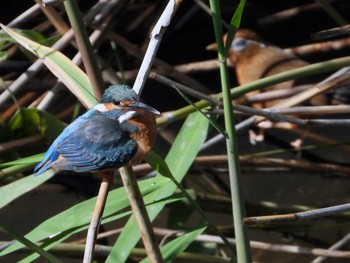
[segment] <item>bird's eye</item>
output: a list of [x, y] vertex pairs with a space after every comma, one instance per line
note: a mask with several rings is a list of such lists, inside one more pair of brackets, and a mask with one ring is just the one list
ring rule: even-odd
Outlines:
[[120, 101], [114, 100], [113, 103], [114, 104], [118, 106], [122, 103]]
[[234, 50], [234, 51], [238, 52], [243, 50], [248, 44], [248, 40], [243, 38], [238, 38], [234, 40], [231, 45]]

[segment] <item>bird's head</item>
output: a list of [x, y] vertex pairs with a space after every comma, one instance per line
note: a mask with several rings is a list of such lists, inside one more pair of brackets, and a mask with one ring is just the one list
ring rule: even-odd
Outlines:
[[[238, 60], [242, 57], [251, 57], [262, 48], [264, 48], [265, 44], [261, 38], [254, 32], [248, 29], [238, 29], [235, 35], [233, 40], [230, 44], [229, 58], [232, 65], [235, 66]], [[214, 44], [208, 45], [206, 49], [210, 51], [217, 51], [217, 46], [215, 42]], [[223, 41], [226, 45], [227, 38], [227, 34], [224, 34]]]
[[119, 111], [118, 118], [119, 122], [121, 123], [130, 119], [139, 114], [148, 113], [154, 115], [161, 114], [157, 110], [137, 100], [137, 95], [134, 90], [130, 89], [127, 85], [114, 85], [106, 89], [100, 102], [94, 108], [100, 112], [104, 112]]

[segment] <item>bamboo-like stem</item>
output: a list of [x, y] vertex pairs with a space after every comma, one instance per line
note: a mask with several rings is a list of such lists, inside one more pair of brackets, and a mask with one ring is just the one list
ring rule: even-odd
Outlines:
[[244, 218], [244, 224], [248, 225], [259, 224], [263, 223], [264, 224], [282, 222], [296, 222], [307, 221], [328, 216], [350, 211], [350, 204], [343, 204], [341, 205], [334, 206], [323, 208], [317, 209], [309, 211], [279, 215], [258, 216], [256, 217], [248, 217]]
[[226, 132], [227, 137], [226, 142], [231, 192], [233, 215], [233, 219], [235, 235], [237, 241], [236, 246], [237, 260], [241, 263], [245, 263], [252, 262], [249, 241], [247, 232], [247, 228], [243, 225], [242, 221], [245, 216], [245, 204], [243, 199], [241, 183], [241, 175], [240, 171], [239, 158], [236, 136], [232, 105], [232, 98], [230, 91], [229, 76], [226, 61], [226, 55], [223, 40], [223, 34], [220, 21], [221, 17], [220, 6], [220, 2], [213, 0], [209, 1], [211, 7], [216, 41], [218, 48], [218, 58], [220, 65], [220, 73], [222, 90], [223, 104], [225, 113], [224, 116]]
[[128, 195], [129, 201], [134, 215], [139, 228], [148, 258], [151, 263], [159, 263], [163, 262], [160, 250], [155, 238], [153, 230], [145, 205], [143, 201], [142, 195], [138, 186], [137, 181], [131, 167], [129, 166], [125, 166], [119, 170], [122, 181]]
[[103, 179], [100, 187], [95, 206], [92, 216], [90, 224], [87, 235], [85, 249], [83, 262], [88, 263], [92, 262], [93, 258], [93, 254], [95, 246], [97, 236], [101, 220], [106, 202], [108, 196], [110, 181], [107, 177], [103, 177]]
[[83, 62], [88, 76], [90, 80], [94, 91], [94, 96], [99, 100], [102, 95], [103, 86], [104, 88], [102, 77], [96, 60], [94, 56], [93, 50], [85, 27], [82, 19], [80, 13], [76, 0], [65, 0], [64, 3], [67, 13], [69, 19], [73, 30], [75, 34], [75, 36], [79, 50], [81, 53]]

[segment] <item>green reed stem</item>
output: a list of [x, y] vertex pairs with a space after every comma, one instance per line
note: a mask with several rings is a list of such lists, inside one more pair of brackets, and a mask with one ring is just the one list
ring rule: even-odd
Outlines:
[[243, 225], [243, 219], [246, 215], [245, 208], [245, 204], [242, 193], [241, 180], [241, 176], [236, 136], [235, 125], [232, 106], [232, 96], [230, 90], [229, 76], [223, 39], [223, 34], [221, 24], [220, 2], [215, 0], [210, 0], [210, 4], [212, 15], [218, 52], [218, 58], [220, 65], [220, 72], [222, 91], [222, 95], [224, 111], [224, 117], [227, 136], [226, 143], [228, 159], [228, 163], [231, 191], [231, 198], [233, 213], [233, 219], [236, 242], [237, 261], [241, 263], [247, 263], [252, 261], [248, 235], [246, 226]]

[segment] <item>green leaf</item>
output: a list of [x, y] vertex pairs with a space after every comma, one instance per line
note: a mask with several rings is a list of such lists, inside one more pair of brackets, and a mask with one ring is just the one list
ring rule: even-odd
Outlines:
[[[29, 169], [33, 169], [37, 163], [41, 161], [43, 157], [43, 154], [37, 154], [39, 155], [35, 155], [28, 157], [22, 158], [14, 161], [6, 162], [7, 163], [0, 164], [1, 173], [0, 178], [5, 175], [14, 174], [21, 172], [28, 171]], [[2, 194], [0, 189], [0, 195]]]
[[[27, 234], [25, 237], [33, 242], [46, 241], [47, 245], [42, 245], [46, 248], [51, 247], [77, 232], [88, 228], [91, 217], [91, 212], [93, 209], [96, 202], [96, 197], [80, 203], [72, 207], [57, 215], [50, 218], [38, 226]], [[106, 223], [126, 215], [121, 210], [125, 209], [129, 204], [127, 196], [123, 187], [117, 189], [110, 192], [108, 198], [104, 211], [102, 223]], [[140, 182], [140, 189], [142, 194], [146, 195], [155, 191], [168, 183], [168, 179], [161, 177], [156, 177]], [[15, 251], [24, 246], [19, 243], [15, 243], [0, 252], [0, 256], [2, 256]], [[53, 170], [49, 170], [39, 177], [30, 177], [34, 180], [39, 180], [48, 177], [48, 173]], [[179, 200], [179, 196], [173, 199], [161, 200], [163, 204]], [[16, 186], [21, 187], [20, 182]], [[13, 188], [12, 191], [16, 192]]]
[[152, 167], [156, 172], [157, 170], [159, 174], [163, 176], [168, 178], [172, 178], [173, 176], [169, 168], [163, 158], [157, 154], [154, 150], [151, 150], [151, 151], [146, 158], [146, 160]]
[[246, 0], [241, 0], [231, 20], [229, 30], [227, 34], [226, 43], [224, 43], [225, 47], [225, 54], [227, 55], [229, 51], [231, 44], [232, 41], [237, 30], [239, 29], [243, 14], [244, 9], [246, 2]]
[[73, 63], [64, 55], [60, 52], [56, 50], [46, 46], [37, 43], [31, 40], [11, 29], [2, 24], [0, 24], [3, 30], [21, 45], [28, 50], [40, 58], [55, 76], [61, 80], [70, 90], [85, 106], [89, 108], [96, 104], [96, 99], [93, 95], [93, 91], [89, 80], [86, 74], [78, 67]]
[[[179, 183], [186, 174], [196, 156], [197, 155], [202, 144], [206, 138], [209, 124], [208, 120], [202, 116], [203, 115], [197, 112], [189, 115], [178, 134], [165, 160], [169, 169]], [[132, 249], [136, 244], [140, 238], [140, 234], [134, 217], [132, 216], [125, 226], [123, 231], [117, 240], [106, 262], [125, 262], [129, 255]], [[169, 183], [155, 191], [144, 197], [145, 203], [149, 203], [172, 195], [176, 189], [176, 185], [170, 181]], [[151, 221], [153, 221], [163, 208], [165, 206], [160, 204], [147, 207], [147, 210]], [[163, 166], [159, 166], [155, 163], [150, 163], [154, 167], [160, 167], [164, 171], [168, 170]]]
[[58, 263], [62, 262], [57, 258], [40, 247], [26, 238], [19, 234], [15, 231], [7, 227], [0, 223], [0, 231], [4, 233], [8, 234], [12, 236], [17, 240], [27, 247], [33, 251], [37, 252], [39, 254], [49, 262]]
[[[194, 241], [196, 237], [202, 233], [207, 227], [207, 226], [202, 224], [195, 227], [190, 231], [187, 232], [168, 243], [160, 249], [164, 260], [164, 262], [171, 262], [181, 253]], [[148, 262], [148, 258], [145, 259], [140, 262], [144, 263]]]
[[15, 132], [16, 135], [17, 133], [17, 137], [23, 137], [32, 135], [37, 134], [37, 128], [39, 125], [40, 121], [40, 117], [38, 113], [35, 110], [31, 109], [27, 109], [23, 108], [18, 111], [17, 112], [14, 117], [10, 120], [9, 125], [10, 129]]
[[1, 187], [0, 190], [0, 209], [2, 208], [20, 196], [30, 191], [43, 183], [52, 177], [55, 173], [53, 170], [50, 170], [38, 177], [35, 177], [31, 175], [25, 177], [7, 185]]
[[9, 126], [11, 130], [17, 134], [17, 137], [23, 137], [38, 134], [38, 129], [44, 135], [51, 141], [53, 140], [61, 133], [65, 126], [65, 124], [60, 121], [53, 115], [49, 113], [37, 110], [38, 109], [31, 109], [21, 108], [16, 114], [10, 121]]
[[43, 159], [44, 154], [39, 154], [35, 155], [23, 158], [13, 161], [8, 162], [1, 164], [0, 163], [0, 168], [4, 168], [19, 165], [28, 165], [28, 164], [32, 165], [37, 163]]

